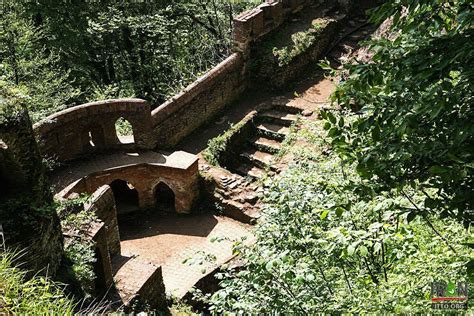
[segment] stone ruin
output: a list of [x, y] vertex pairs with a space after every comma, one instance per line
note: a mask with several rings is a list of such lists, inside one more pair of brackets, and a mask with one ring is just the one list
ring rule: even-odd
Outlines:
[[[114, 194], [114, 188], [119, 186], [121, 181], [135, 190], [137, 197], [136, 212], [156, 207], [156, 193], [164, 187], [172, 191], [174, 198], [174, 212], [184, 214], [191, 213], [206, 188], [211, 191], [212, 201], [223, 203], [230, 216], [244, 222], [253, 222], [256, 217], [256, 196], [244, 190], [247, 200], [243, 200], [241, 205], [233, 200], [236, 196], [221, 189], [227, 185], [237, 187], [241, 181], [226, 173], [209, 172], [216, 181], [204, 184], [199, 172], [199, 161], [197, 156], [177, 150], [166, 156], [154, 150], [169, 150], [244, 94], [254, 83], [251, 71], [257, 71], [250, 66], [254, 57], [251, 52], [262, 43], [268, 35], [278, 31], [297, 12], [308, 6], [320, 5], [335, 8], [340, 2], [347, 11], [356, 1], [269, 0], [254, 9], [241, 14], [234, 19], [234, 53], [171, 99], [153, 110], [146, 101], [137, 99], [123, 99], [94, 102], [72, 107], [54, 114], [31, 126], [27, 113], [21, 115], [22, 120], [14, 125], [0, 127], [0, 177], [1, 201], [26, 192], [36, 192], [43, 200], [52, 198], [45, 196], [44, 170], [41, 163], [42, 159], [53, 160], [60, 166], [52, 174], [54, 192], [59, 200], [72, 198], [82, 193], [91, 194], [91, 202], [83, 208], [95, 212], [100, 221], [93, 225], [88, 233], [96, 248], [97, 264], [95, 269], [97, 277], [95, 286], [98, 296], [114, 286], [123, 304], [129, 305], [136, 299], [151, 303], [153, 307], [165, 307], [166, 299], [161, 267], [144, 261], [132, 260], [124, 265], [120, 263], [121, 250], [117, 216], [117, 198]], [[49, 264], [53, 273], [59, 262], [62, 245], [57, 218], [53, 216], [53, 220], [41, 230], [45, 237], [41, 240], [50, 244], [48, 252], [35, 247], [36, 270]], [[281, 71], [285, 72], [285, 80], [292, 80], [295, 70], [305, 67], [308, 57], [314, 58], [323, 54], [343, 17], [339, 19], [322, 33], [321, 41], [294, 64]], [[119, 137], [115, 126], [118, 119], [125, 119], [131, 124], [134, 138], [125, 141]], [[131, 270], [134, 274], [133, 280], [126, 280]], [[65, 230], [64, 236], [66, 243], [70, 236]], [[6, 234], [13, 227], [6, 225]]]

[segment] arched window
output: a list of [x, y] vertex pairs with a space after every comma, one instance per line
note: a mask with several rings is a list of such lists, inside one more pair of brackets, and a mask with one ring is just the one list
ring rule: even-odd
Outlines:
[[164, 182], [160, 182], [155, 188], [155, 194], [156, 208], [160, 211], [168, 213], [174, 213], [175, 211], [175, 195], [171, 188], [166, 184]]
[[121, 117], [116, 121], [115, 125], [117, 137], [121, 144], [127, 144], [134, 143], [133, 127], [129, 121], [122, 117]]
[[110, 185], [112, 189], [115, 199], [118, 214], [122, 214], [131, 212], [135, 211], [139, 209], [139, 200], [138, 191], [131, 184], [126, 181], [118, 179], [113, 181]]

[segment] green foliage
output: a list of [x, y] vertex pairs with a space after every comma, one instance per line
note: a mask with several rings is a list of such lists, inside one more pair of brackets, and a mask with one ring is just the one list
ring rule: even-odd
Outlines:
[[280, 67], [288, 65], [294, 58], [304, 52], [315, 43], [319, 36], [329, 22], [329, 20], [322, 19], [318, 19], [313, 21], [311, 26], [308, 30], [295, 33], [291, 37], [292, 41], [291, 45], [286, 46], [282, 47], [273, 47], [273, 55], [278, 58], [278, 63]]
[[71, 262], [71, 269], [72, 279], [80, 285], [81, 289], [86, 296], [92, 294], [93, 282], [96, 277], [93, 269], [93, 265], [96, 261], [95, 254], [95, 245], [88, 234], [92, 224], [97, 221], [97, 217], [93, 212], [83, 210], [84, 203], [89, 199], [86, 195], [76, 199], [68, 200], [58, 205], [57, 211], [60, 216], [62, 228], [67, 230], [67, 236], [64, 249], [65, 251], [65, 257]]
[[203, 153], [203, 157], [212, 165], [219, 166], [222, 160], [223, 155], [225, 154], [228, 149], [229, 144], [234, 135], [240, 131], [242, 127], [248, 123], [248, 120], [245, 119], [234, 125], [233, 125], [222, 134], [210, 140], [207, 147]]
[[232, 44], [231, 37], [232, 17], [243, 10], [253, 7], [258, 1], [208, 0], [204, 1], [197, 0], [187, 1], [182, 0], [162, 1], [102, 3], [83, 2], [77, 3], [56, 2], [52, 3], [7, 1], [0, 8], [0, 84], [5, 81], [12, 85], [26, 97], [34, 121], [72, 105], [104, 98], [133, 97], [144, 98], [154, 105], [158, 105], [229, 55]]
[[[278, 179], [270, 180], [265, 191], [265, 205], [264, 217], [256, 231], [257, 243], [250, 247], [240, 247], [234, 251], [241, 254], [246, 265], [243, 269], [223, 271], [220, 291], [207, 297], [215, 314], [228, 313], [261, 314], [315, 314], [322, 311], [329, 313], [402, 313], [429, 312], [431, 308], [429, 299], [431, 282], [440, 278], [457, 281], [466, 281], [466, 265], [471, 259], [472, 251], [460, 244], [469, 240], [470, 233], [458, 224], [432, 218], [408, 220], [406, 210], [414, 208], [410, 200], [394, 191], [381, 195], [377, 193], [377, 183], [361, 178], [352, 166], [344, 164], [337, 155], [326, 148], [322, 151], [314, 151], [313, 147], [324, 148], [325, 133], [319, 125], [299, 132], [298, 139], [308, 141], [308, 146], [292, 150], [297, 162]], [[422, 197], [422, 193], [410, 190], [409, 198], [419, 204]], [[438, 235], [427, 224], [428, 220], [442, 237]], [[449, 247], [444, 241], [449, 239]]]
[[433, 213], [459, 220], [467, 227], [473, 223], [474, 189], [474, 140], [473, 113], [474, 44], [473, 38], [474, 8], [472, 1], [406, 1], [386, 2], [374, 15], [374, 21], [379, 22], [393, 15], [390, 38], [381, 37], [370, 41], [370, 51], [374, 54], [371, 63], [352, 62], [345, 65], [344, 73], [348, 74], [332, 98], [345, 108], [358, 110], [358, 114], [344, 120], [338, 115], [326, 114], [327, 126], [333, 144], [343, 158], [350, 162], [356, 162], [359, 175], [380, 184], [379, 192], [387, 192], [393, 189], [403, 192], [408, 186], [423, 193], [422, 201], [412, 215], [421, 215]]
[[59, 56], [52, 50], [45, 47], [41, 42], [45, 35], [35, 28], [31, 20], [18, 3], [6, 2], [0, 6], [0, 14], [2, 18], [0, 22], [0, 87], [9, 86], [13, 94], [23, 102], [31, 111], [33, 122], [65, 107], [65, 104], [73, 104], [79, 95], [79, 90], [73, 86], [68, 72], [59, 66]]
[[19, 315], [74, 315], [74, 302], [64, 295], [59, 285], [47, 278], [38, 276], [31, 279], [25, 279], [25, 272], [14, 265], [19, 256], [11, 253], [3, 253], [0, 257], [0, 313]]
[[116, 122], [116, 126], [117, 134], [120, 136], [124, 136], [133, 135], [133, 128], [130, 122], [126, 120], [123, 118], [118, 118], [120, 119]]

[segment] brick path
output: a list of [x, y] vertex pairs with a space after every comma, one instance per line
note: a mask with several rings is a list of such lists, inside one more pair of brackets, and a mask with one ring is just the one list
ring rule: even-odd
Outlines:
[[[247, 243], [253, 239], [248, 226], [226, 217], [207, 214], [200, 214], [183, 216], [173, 215], [161, 215], [149, 211], [148, 213], [134, 214], [120, 220], [121, 247], [123, 256], [137, 256], [140, 260], [150, 262], [162, 266], [164, 283], [167, 293], [179, 298], [185, 295], [188, 290], [199, 280], [216, 267], [223, 264], [232, 258], [232, 245], [234, 240], [238, 240], [242, 237], [247, 236]], [[215, 256], [216, 260], [212, 262], [205, 262], [197, 263], [207, 255]], [[230, 238], [230, 240], [211, 242], [212, 237], [221, 238]], [[195, 258], [188, 263], [183, 263], [184, 259]]]

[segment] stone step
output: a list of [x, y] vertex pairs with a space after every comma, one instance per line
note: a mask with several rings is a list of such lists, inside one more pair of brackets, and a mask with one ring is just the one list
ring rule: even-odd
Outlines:
[[243, 176], [248, 176], [255, 179], [259, 179], [261, 178], [265, 175], [265, 171], [262, 169], [256, 166], [244, 163], [241, 163], [235, 170], [237, 173]]
[[285, 111], [276, 110], [272, 109], [273, 110], [269, 110], [259, 113], [258, 116], [262, 121], [271, 122], [290, 127], [297, 119], [297, 115], [289, 113]]
[[296, 115], [301, 113], [301, 109], [297, 107], [293, 106], [290, 105], [289, 102], [287, 102], [285, 103], [276, 104], [273, 108], [279, 111]]
[[266, 122], [262, 122], [256, 126], [257, 132], [257, 134], [261, 136], [265, 136], [269, 138], [281, 141], [284, 140], [286, 136], [290, 133], [290, 129], [288, 127], [278, 124]]
[[271, 154], [275, 154], [279, 152], [282, 146], [281, 142], [262, 136], [257, 136], [252, 139], [251, 140], [251, 145], [255, 148], [264, 152], [270, 153]]
[[269, 153], [264, 152], [257, 149], [247, 149], [241, 153], [241, 157], [245, 159], [252, 164], [262, 169], [264, 169], [267, 167], [271, 166], [271, 163], [273, 159], [273, 155]]

